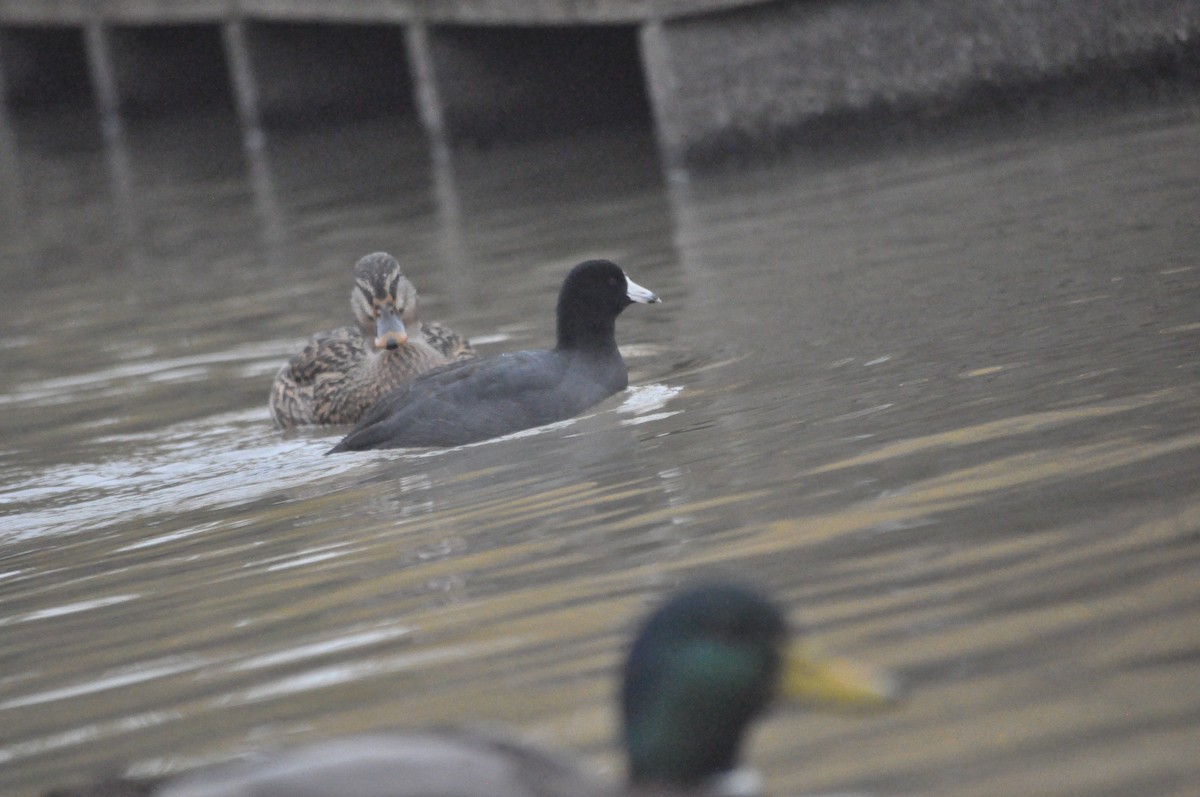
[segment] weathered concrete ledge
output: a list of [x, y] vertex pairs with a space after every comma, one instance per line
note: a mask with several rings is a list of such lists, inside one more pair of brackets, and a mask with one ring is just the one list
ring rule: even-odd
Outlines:
[[221, 22], [234, 15], [249, 19], [319, 22], [338, 21], [364, 23], [403, 22], [462, 25], [559, 25], [632, 24], [648, 20], [682, 18], [772, 2], [772, 0], [0, 0], [0, 23], [47, 24], [81, 24], [93, 19], [111, 23]]
[[792, 144], [815, 128], [912, 112], [950, 113], [955, 107], [984, 105], [1079, 80], [1108, 81], [1136, 72], [1138, 81], [1160, 81], [1200, 95], [1200, 0], [566, 0], [0, 0], [0, 82], [9, 106], [35, 104], [69, 92], [72, 80], [97, 101], [111, 129], [125, 113], [166, 109], [221, 92], [238, 107], [248, 132], [289, 116], [325, 120], [383, 109], [416, 115], [438, 148], [612, 124], [653, 127], [668, 166], [699, 163]]
[[935, 115], [962, 105], [977, 106], [991, 99], [1009, 102], [1020, 92], [1037, 93], [1040, 85], [1060, 88], [1071, 80], [1117, 79], [1125, 69], [1191, 86], [1200, 97], [1200, 1], [1187, 0], [891, 0], [884, 2], [778, 3], [723, 13], [719, 23], [711, 18], [679, 20], [659, 26], [665, 55], [654, 81], [668, 87], [655, 95], [663, 147], [687, 160], [720, 157], [724, 150], [772, 142], [786, 146], [789, 135], [829, 120], [849, 121], [856, 117], [894, 117], [911, 111]]

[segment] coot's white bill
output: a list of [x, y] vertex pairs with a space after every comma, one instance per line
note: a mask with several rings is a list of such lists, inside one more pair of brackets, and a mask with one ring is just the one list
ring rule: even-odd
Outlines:
[[629, 299], [635, 302], [642, 303], [657, 303], [661, 302], [660, 298], [653, 292], [639, 285], [626, 276], [627, 284], [627, 294]]

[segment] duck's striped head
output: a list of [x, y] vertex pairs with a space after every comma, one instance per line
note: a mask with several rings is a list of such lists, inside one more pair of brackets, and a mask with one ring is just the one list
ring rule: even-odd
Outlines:
[[354, 267], [354, 286], [351, 292], [351, 306], [360, 329], [377, 349], [395, 350], [407, 342], [410, 328], [417, 323], [417, 296], [415, 288], [403, 274], [397, 260], [386, 252], [376, 252], [361, 258]]

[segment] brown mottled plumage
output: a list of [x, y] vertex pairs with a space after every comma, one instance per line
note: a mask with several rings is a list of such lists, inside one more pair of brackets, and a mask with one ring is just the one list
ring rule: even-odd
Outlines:
[[[354, 423], [384, 394], [424, 372], [453, 361], [471, 358], [476, 353], [467, 340], [443, 325], [417, 321], [417, 291], [404, 276], [395, 258], [379, 251], [361, 258], [355, 266], [351, 304], [358, 326], [344, 327], [314, 335], [300, 353], [292, 357], [277, 375], [270, 394], [270, 408], [276, 427], [284, 428], [301, 425]], [[409, 335], [409, 329], [419, 329], [419, 335]]]

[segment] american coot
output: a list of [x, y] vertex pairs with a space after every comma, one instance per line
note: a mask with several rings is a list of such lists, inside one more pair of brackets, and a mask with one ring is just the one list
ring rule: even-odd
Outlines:
[[522, 351], [467, 361], [435, 370], [389, 393], [367, 412], [355, 427], [330, 453], [353, 450], [423, 446], [451, 446], [473, 442], [572, 417], [627, 386], [627, 369], [615, 342], [615, 319], [631, 302], [659, 303], [657, 295], [631, 281], [617, 265], [605, 260], [590, 260], [573, 267], [562, 284], [557, 303], [557, 343], [554, 349]]
[[435, 323], [417, 322], [417, 291], [403, 274], [397, 260], [383, 251], [363, 256], [355, 265], [351, 305], [358, 326], [340, 328], [313, 336], [302, 352], [292, 357], [277, 374], [270, 396], [270, 409], [276, 425], [281, 428], [310, 424], [347, 424], [357, 422], [365, 411], [382, 396], [424, 372], [453, 361], [475, 356], [469, 342], [447, 327]]
[[446, 731], [379, 733], [322, 742], [238, 763], [217, 766], [163, 781], [110, 780], [86, 790], [57, 792], [58, 797], [85, 795], [114, 797], [137, 794], [161, 797], [279, 797], [301, 795], [311, 797], [614, 797], [655, 794], [688, 795], [727, 793], [737, 767], [743, 739], [751, 723], [779, 696], [815, 708], [858, 709], [888, 705], [898, 694], [889, 675], [851, 662], [815, 657], [808, 648], [791, 640], [781, 610], [756, 593], [740, 585], [717, 583], [693, 587], [672, 597], [644, 622], [629, 652], [623, 672], [622, 705], [623, 741], [628, 763], [628, 780], [624, 787], [598, 780], [565, 757], [491, 733]]

